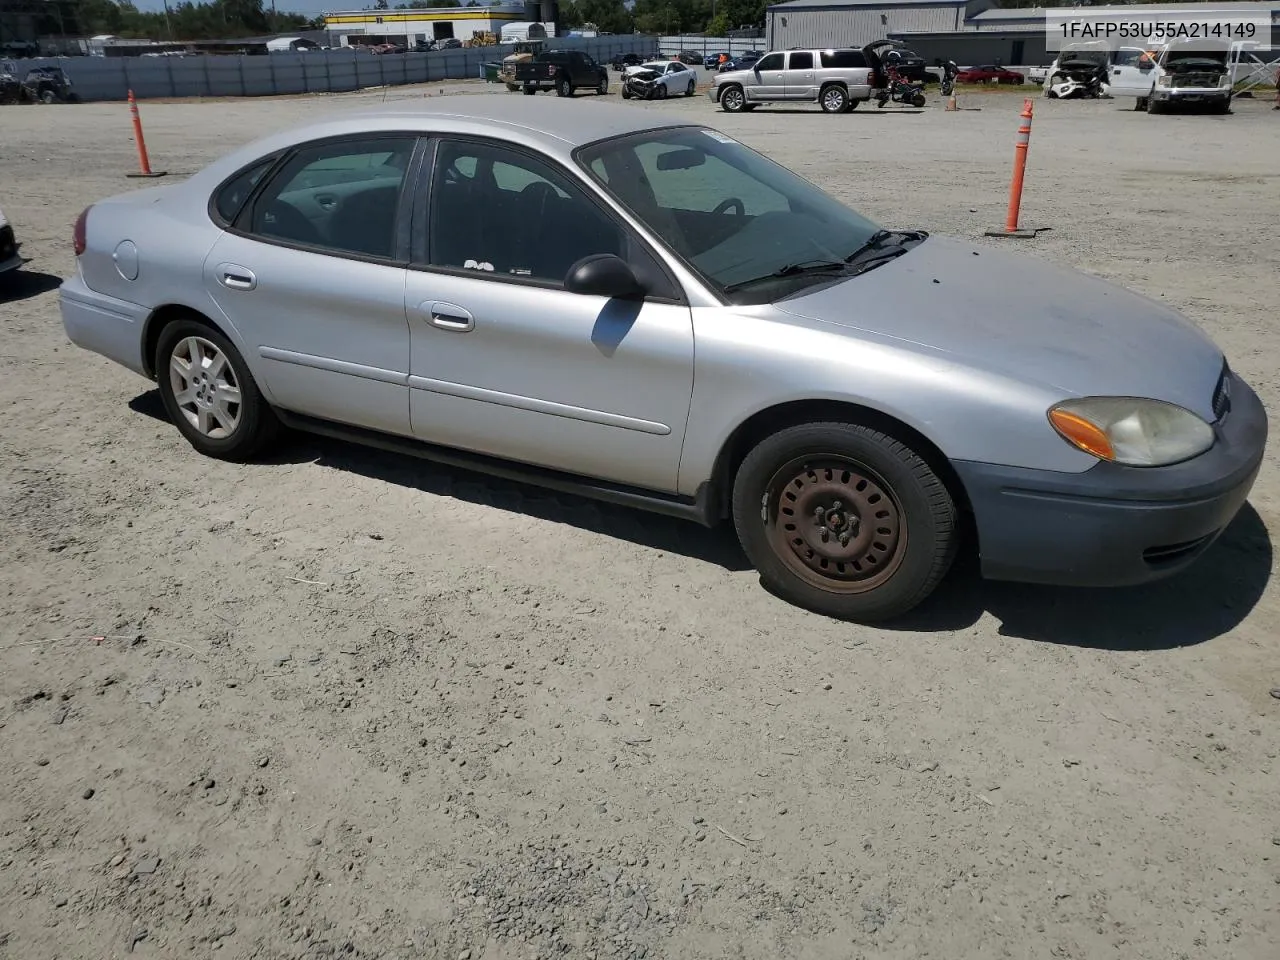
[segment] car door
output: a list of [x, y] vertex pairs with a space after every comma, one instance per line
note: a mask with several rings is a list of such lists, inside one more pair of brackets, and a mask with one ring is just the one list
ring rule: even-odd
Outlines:
[[770, 53], [756, 62], [751, 68], [745, 85], [748, 98], [754, 100], [779, 100], [785, 97], [785, 53]]
[[[410, 403], [413, 432], [421, 440], [571, 473], [662, 491], [675, 491], [693, 378], [692, 316], [680, 290], [647, 246], [567, 169], [543, 155], [507, 144], [481, 139], [443, 137], [437, 141], [425, 207], [414, 211], [415, 260], [408, 273], [404, 306], [410, 318]], [[571, 265], [586, 255], [619, 253], [665, 292], [642, 301], [623, 301], [568, 292], [562, 285]]]
[[[1151, 90], [1153, 73], [1151, 66], [1154, 62], [1142, 48], [1128, 47], [1121, 47], [1112, 54], [1109, 82], [1109, 94], [1114, 97], [1146, 97]], [[1142, 64], [1148, 65], [1143, 69]]]
[[674, 61], [668, 64], [664, 76], [660, 79], [667, 89], [668, 96], [683, 94], [687, 87], [689, 70], [682, 62]]
[[787, 54], [788, 59], [786, 68], [784, 86], [784, 97], [789, 100], [813, 100], [817, 95], [814, 56], [811, 51], [792, 51]]
[[408, 393], [409, 328], [404, 308], [408, 220], [403, 193], [418, 145], [417, 135], [361, 135], [314, 142], [292, 151], [233, 217], [204, 260], [203, 277], [206, 291], [247, 347], [247, 361], [277, 406], [297, 413], [407, 435], [410, 431]]

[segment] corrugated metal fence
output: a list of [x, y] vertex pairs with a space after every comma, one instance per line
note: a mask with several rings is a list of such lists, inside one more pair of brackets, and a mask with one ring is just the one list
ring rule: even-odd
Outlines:
[[[136, 57], [79, 57], [16, 61], [21, 73], [37, 65], [61, 66], [72, 81], [74, 92], [84, 101], [123, 100], [131, 88], [138, 98], [240, 97], [342, 92], [375, 87], [483, 77], [485, 63], [497, 61], [515, 49], [509, 45], [414, 53], [374, 55], [347, 49], [245, 56]], [[611, 36], [596, 38], [566, 38], [556, 42], [557, 47], [579, 49], [602, 61], [622, 52], [651, 56], [658, 46], [655, 37]]]

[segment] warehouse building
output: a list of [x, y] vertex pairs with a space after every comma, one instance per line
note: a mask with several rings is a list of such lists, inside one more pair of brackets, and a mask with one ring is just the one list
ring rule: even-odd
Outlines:
[[[951, 59], [962, 65], [999, 62], [1010, 66], [1044, 64], [1054, 59], [1045, 46], [1045, 8], [995, 9], [991, 0], [792, 0], [766, 8], [766, 32], [768, 48], [859, 46], [884, 38], [898, 40], [928, 61]], [[1270, 14], [1276, 37], [1280, 37], [1280, 0], [1260, 2], [1214, 2], [1141, 5], [1142, 14], [1177, 16], [1216, 14], [1231, 16]], [[1096, 17], [1111, 12], [1134, 11], [1131, 5], [1098, 5], [1075, 8], [1054, 8], [1054, 14], [1067, 14], [1073, 9], [1083, 16]]]
[[[935, 58], [950, 58], [961, 64], [1000, 63], [1011, 65], [1048, 64], [1056, 55], [1046, 49], [1045, 8], [1022, 8], [1018, 9], [987, 9], [967, 17], [961, 29], [956, 31], [895, 31], [886, 36], [901, 41], [930, 62]], [[1280, 0], [1268, 0], [1264, 2], [1143, 4], [1140, 8], [1143, 15], [1174, 18], [1190, 16], [1259, 17], [1264, 19], [1269, 15], [1274, 25], [1280, 25]], [[1113, 13], [1120, 15], [1134, 11], [1130, 5], [1098, 5], [1081, 8], [1054, 8], [1054, 14], [1069, 14], [1073, 9], [1083, 16], [1098, 17]]]
[[795, 48], [859, 47], [894, 33], [936, 33], [962, 30], [967, 19], [993, 6], [991, 0], [792, 0], [766, 8], [766, 40], [768, 48], [773, 50]]
[[342, 46], [366, 44], [395, 43], [411, 48], [417, 43], [455, 39], [465, 42], [480, 34], [500, 34], [504, 24], [523, 22], [543, 22], [549, 34], [554, 35], [554, 21], [558, 13], [557, 4], [532, 2], [486, 6], [410, 9], [406, 10], [372, 9], [329, 13], [324, 16], [325, 29]]

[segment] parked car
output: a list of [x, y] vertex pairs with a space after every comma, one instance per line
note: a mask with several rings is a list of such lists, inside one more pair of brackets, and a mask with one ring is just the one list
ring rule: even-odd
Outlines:
[[532, 95], [541, 90], [554, 89], [559, 97], [572, 97], [578, 89], [589, 89], [600, 95], [608, 94], [609, 77], [607, 69], [582, 51], [574, 50], [552, 50], [537, 54], [530, 59], [514, 64], [514, 78], [526, 95]]
[[895, 68], [901, 78], [910, 82], [925, 83], [935, 82], [941, 78], [928, 71], [926, 61], [912, 50], [895, 41], [878, 41], [878, 53], [886, 69]]
[[715, 77], [706, 94], [726, 112], [749, 110], [768, 102], [817, 102], [826, 113], [843, 113], [870, 99], [883, 84], [880, 62], [875, 50], [868, 47], [861, 50], [843, 49], [773, 51], [743, 70], [721, 72]]
[[643, 99], [665, 99], [671, 96], [693, 96], [696, 90], [697, 73], [678, 60], [666, 61], [653, 61], [637, 66], [627, 68], [624, 74], [621, 94], [624, 99], [636, 98]]
[[20, 244], [16, 239], [14, 228], [9, 222], [4, 214], [3, 210], [0, 210], [0, 275], [20, 268], [24, 261], [20, 254]]
[[60, 314], [69, 339], [156, 382], [166, 413], [196, 451], [239, 462], [277, 448], [281, 425], [341, 437], [716, 525], [729, 519], [766, 586], [789, 601], [826, 615], [870, 622], [904, 613], [934, 590], [971, 529], [983, 573], [997, 579], [1098, 586], [1140, 583], [1183, 570], [1205, 551], [1244, 504], [1262, 460], [1268, 428], [1263, 404], [1204, 333], [1169, 307], [1048, 261], [914, 230], [885, 229], [724, 133], [665, 113], [603, 105], [468, 97], [319, 119], [236, 150], [183, 181], [95, 202], [74, 223], [75, 272], [60, 286]]
[[630, 66], [637, 66], [644, 62], [644, 58], [640, 55], [635, 53], [616, 54], [609, 62], [609, 66], [618, 71], [623, 71]]
[[0, 63], [0, 105], [8, 105], [20, 103], [22, 99], [22, 89], [21, 84], [16, 75], [4, 64]]
[[956, 78], [958, 83], [972, 84], [989, 83], [1021, 85], [1025, 82], [1024, 74], [996, 65], [992, 64], [964, 68], [958, 73]]
[[1054, 65], [1055, 64], [1051, 63], [1044, 66], [1033, 66], [1029, 68], [1027, 75], [1027, 81], [1043, 85], [1050, 75]]
[[704, 56], [702, 60], [702, 66], [706, 69], [717, 69], [721, 63], [722, 59], [726, 60], [730, 59], [727, 53], [719, 52]]
[[749, 67], [757, 61], [764, 55], [763, 51], [758, 51], [752, 50], [744, 53], [725, 62], [718, 67], [719, 72], [724, 72], [745, 69]]
[[697, 51], [689, 50], [682, 50], [673, 58], [686, 65], [700, 65], [703, 60], [703, 54]]
[[460, 39], [453, 37], [437, 40], [437, 46], [439, 50], [452, 49], [459, 49], [463, 48], [463, 43]]
[[1171, 105], [1192, 104], [1208, 106], [1213, 112], [1226, 114], [1230, 111], [1233, 97], [1235, 71], [1242, 48], [1242, 44], [1210, 39], [1191, 40], [1179, 39], [1166, 44], [1155, 55], [1126, 66], [1125, 70], [1116, 70], [1109, 90], [1113, 96], [1136, 96], [1135, 107], [1153, 114], [1161, 112]]

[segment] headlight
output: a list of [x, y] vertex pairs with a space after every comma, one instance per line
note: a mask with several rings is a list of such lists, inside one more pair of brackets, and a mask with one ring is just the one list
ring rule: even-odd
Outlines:
[[1229, 87], [1233, 86], [1232, 77], [1230, 74], [1225, 74], [1220, 78], [1219, 85], [1221, 87]]
[[1173, 87], [1173, 76], [1167, 74], [1160, 77], [1158, 82], [1161, 87]]
[[1182, 407], [1161, 401], [1136, 398], [1091, 397], [1061, 402], [1049, 410], [1048, 418], [1059, 434], [1073, 446], [1100, 459], [1129, 466], [1144, 467], [1163, 466], [1192, 458], [1209, 449], [1214, 441], [1213, 428], [1204, 420]]

